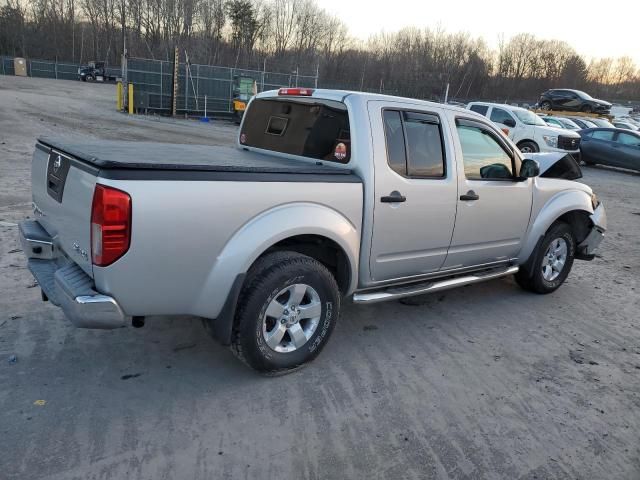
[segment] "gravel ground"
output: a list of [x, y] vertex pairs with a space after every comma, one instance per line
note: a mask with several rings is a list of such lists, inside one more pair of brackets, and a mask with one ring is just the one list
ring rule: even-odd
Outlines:
[[585, 181], [592, 185], [607, 207], [610, 230], [594, 262], [577, 262], [566, 284], [552, 295], [540, 296], [522, 292], [510, 278], [430, 296], [372, 306], [347, 305], [331, 341], [317, 360], [300, 371], [276, 379], [259, 376], [234, 359], [229, 351], [210, 340], [196, 318], [150, 318], [143, 330], [94, 331], [74, 329], [57, 309], [41, 301], [18, 244], [16, 222], [30, 214], [29, 162], [35, 139], [40, 134], [82, 133], [90, 137], [221, 144], [232, 142], [235, 126], [220, 121], [210, 124], [128, 116], [115, 112], [114, 86], [0, 76], [0, 464], [1, 479], [93, 479], [318, 478], [587, 479], [640, 479], [640, 330], [638, 325], [640, 254], [640, 175], [603, 168], [584, 168]]

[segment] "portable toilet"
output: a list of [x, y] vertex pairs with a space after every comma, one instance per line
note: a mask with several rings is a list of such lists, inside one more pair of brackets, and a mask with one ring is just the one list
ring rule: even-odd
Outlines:
[[23, 58], [18, 57], [14, 58], [14, 74], [17, 76], [21, 76], [26, 77], [27, 75], [27, 63], [25, 59]]

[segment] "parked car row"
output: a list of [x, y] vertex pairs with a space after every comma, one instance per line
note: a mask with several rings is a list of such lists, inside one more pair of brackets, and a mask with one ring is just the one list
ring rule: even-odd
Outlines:
[[470, 102], [466, 108], [487, 117], [493, 122], [514, 142], [523, 153], [550, 152], [558, 152], [579, 154], [580, 135], [573, 131], [548, 125], [542, 118], [531, 111], [523, 108], [507, 105], [482, 102]]
[[[640, 117], [625, 109], [622, 114], [618, 105], [612, 111], [612, 104], [603, 100], [595, 99], [583, 91], [568, 89], [550, 89], [542, 94], [536, 106], [545, 111], [537, 113], [515, 105], [474, 101], [467, 104], [466, 108], [487, 117], [503, 131], [518, 147], [525, 154], [543, 152], [561, 152], [573, 155], [575, 159], [581, 158], [586, 164], [601, 164], [640, 170]], [[586, 115], [583, 113], [596, 113], [604, 116]], [[616, 116], [610, 122], [604, 115], [609, 117]], [[569, 112], [581, 112], [573, 114]]]

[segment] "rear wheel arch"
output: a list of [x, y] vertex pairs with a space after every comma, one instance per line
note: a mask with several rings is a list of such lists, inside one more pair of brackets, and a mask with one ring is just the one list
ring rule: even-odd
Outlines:
[[317, 234], [304, 234], [289, 237], [279, 241], [268, 248], [254, 261], [253, 265], [266, 255], [279, 251], [290, 251], [299, 253], [315, 259], [327, 268], [335, 278], [342, 295], [346, 295], [349, 291], [355, 270], [345, 250], [334, 240], [325, 236]]

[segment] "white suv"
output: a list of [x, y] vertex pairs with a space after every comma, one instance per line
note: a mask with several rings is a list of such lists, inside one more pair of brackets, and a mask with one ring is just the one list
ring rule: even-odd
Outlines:
[[487, 117], [502, 129], [505, 134], [514, 142], [523, 153], [548, 152], [579, 153], [580, 135], [571, 131], [549, 126], [536, 114], [523, 108], [506, 105], [481, 102], [470, 102], [466, 108]]

